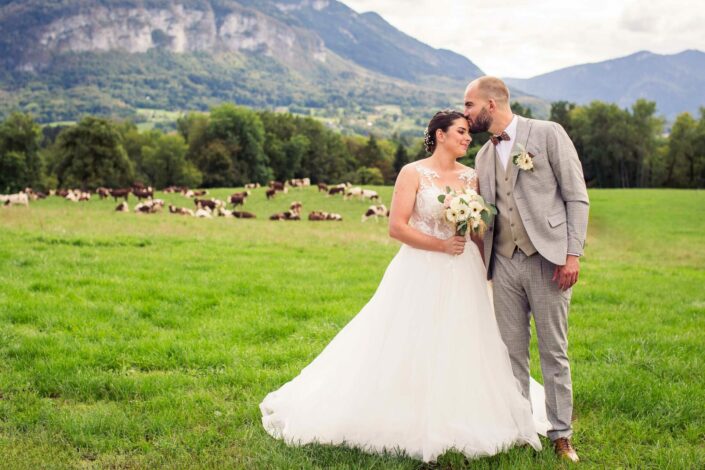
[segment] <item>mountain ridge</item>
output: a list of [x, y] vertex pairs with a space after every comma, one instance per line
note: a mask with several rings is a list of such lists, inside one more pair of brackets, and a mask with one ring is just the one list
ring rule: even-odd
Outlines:
[[616, 103], [621, 107], [628, 107], [641, 97], [656, 102], [658, 112], [673, 120], [677, 114], [686, 111], [697, 115], [700, 106], [705, 106], [705, 52], [694, 49], [688, 49], [675, 54], [657, 54], [644, 50], [626, 56], [598, 62], [575, 65], [526, 79], [505, 78], [506, 83], [528, 93], [533, 94], [552, 101], [565, 100], [583, 104], [596, 100]]

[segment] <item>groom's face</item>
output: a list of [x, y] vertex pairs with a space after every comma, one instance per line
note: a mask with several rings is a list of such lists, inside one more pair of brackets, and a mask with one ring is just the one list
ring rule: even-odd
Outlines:
[[470, 132], [475, 134], [488, 131], [492, 124], [492, 117], [489, 110], [490, 104], [488, 100], [480, 94], [476, 88], [471, 85], [466, 90], [464, 101], [464, 113], [468, 121], [470, 128]]

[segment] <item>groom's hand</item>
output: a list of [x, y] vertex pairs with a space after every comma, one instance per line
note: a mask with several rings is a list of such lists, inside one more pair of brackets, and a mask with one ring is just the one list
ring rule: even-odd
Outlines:
[[579, 262], [579, 257], [572, 255], [567, 255], [566, 264], [562, 266], [556, 266], [552, 280], [553, 281], [558, 283], [559, 288], [565, 291], [574, 285], [578, 280], [580, 267]]

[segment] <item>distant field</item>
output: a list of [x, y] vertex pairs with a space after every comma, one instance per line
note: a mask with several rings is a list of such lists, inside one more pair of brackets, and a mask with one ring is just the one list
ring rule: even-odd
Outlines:
[[[289, 448], [262, 431], [258, 404], [265, 394], [295, 376], [359, 310], [371, 296], [399, 245], [387, 237], [386, 220], [359, 222], [367, 203], [327, 197], [308, 187], [267, 201], [262, 189], [255, 190], [244, 209], [258, 214], [258, 220], [185, 218], [166, 213], [147, 215], [113, 213], [114, 200], [76, 204], [56, 198], [31, 203], [30, 207], [0, 208], [0, 467], [7, 468], [420, 468], [420, 462], [395, 456], [372, 456], [353, 450], [323, 446]], [[574, 376], [576, 444], [585, 468], [705, 468], [705, 222], [705, 192], [666, 190], [593, 190], [588, 244], [570, 315], [570, 352]], [[549, 468], [560, 466], [548, 446], [540, 454], [525, 448], [466, 464], [458, 454], [448, 453], [440, 461], [441, 468]], [[345, 222], [271, 222], [267, 216], [286, 209], [293, 199], [303, 202], [304, 214], [315, 209], [342, 213]], [[158, 195], [169, 202], [193, 208], [192, 201], [179, 195]], [[211, 195], [223, 198], [234, 190], [217, 189]], [[392, 188], [379, 188], [388, 205]], [[534, 374], [540, 379], [538, 363], [532, 363]]]

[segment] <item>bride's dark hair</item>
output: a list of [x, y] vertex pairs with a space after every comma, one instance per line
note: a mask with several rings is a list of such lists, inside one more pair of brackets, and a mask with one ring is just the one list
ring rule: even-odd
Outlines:
[[438, 112], [432, 117], [424, 133], [424, 146], [427, 152], [432, 153], [435, 151], [436, 145], [436, 131], [440, 129], [445, 133], [453, 122], [460, 118], [465, 119], [465, 116], [461, 113], [457, 111], [447, 109]]

